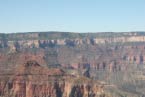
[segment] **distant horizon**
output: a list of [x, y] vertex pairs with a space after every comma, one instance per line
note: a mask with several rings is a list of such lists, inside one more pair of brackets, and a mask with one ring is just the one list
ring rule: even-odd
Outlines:
[[26, 32], [7, 32], [9, 33], [4, 32], [0, 32], [0, 34], [11, 34], [24, 33], [52, 33], [50, 32], [59, 33], [132, 33], [136, 32], [136, 33], [140, 32], [144, 32], [145, 34], [145, 31], [124, 31], [120, 32], [122, 31], [118, 32], [114, 32], [116, 31], [112, 32], [108, 31], [104, 32], [97, 32], [99, 31], [93, 32], [81, 32], [75, 31], [77, 32], [65, 31], [30, 31]]

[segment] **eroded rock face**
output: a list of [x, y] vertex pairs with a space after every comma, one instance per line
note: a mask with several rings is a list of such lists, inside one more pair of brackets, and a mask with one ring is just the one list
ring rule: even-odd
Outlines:
[[[124, 43], [141, 42], [145, 42], [145, 35], [144, 33], [140, 33], [136, 32], [132, 33], [128, 32], [129, 33], [95, 33], [89, 34], [71, 33], [67, 33], [62, 32], [58, 33], [24, 33], [14, 34], [10, 34], [4, 35], [6, 34], [0, 35], [0, 48], [9, 48], [11, 52], [14, 52], [20, 49], [29, 48], [44, 48], [58, 46], [68, 46], [72, 47], [80, 45], [92, 45], [101, 44]], [[98, 37], [99, 36], [101, 37]]]
[[0, 77], [0, 97], [97, 97], [103, 94], [103, 87], [97, 83], [93, 84], [91, 84], [84, 80], [85, 82], [80, 83], [76, 83], [77, 80], [79, 80], [79, 78], [72, 77], [64, 72], [63, 70], [59, 69], [49, 69], [44, 67], [40, 65], [35, 61], [29, 61], [24, 64], [19, 66], [18, 66], [13, 74], [1, 74]]
[[[37, 60], [40, 64], [47, 65], [54, 65], [59, 64], [64, 67], [69, 68], [73, 68], [77, 69], [86, 67], [83, 65], [87, 64], [90, 64], [90, 68], [94, 68], [97, 70], [107, 70], [114, 71], [125, 70], [126, 66], [128, 63], [139, 64], [144, 64], [145, 62], [145, 44], [144, 46], [145, 38], [145, 34], [143, 33], [132, 32], [124, 33], [105, 33], [88, 34], [66, 33], [60, 32], [62, 33], [24, 33], [16, 34], [0, 35], [0, 67], [5, 68], [11, 68], [16, 67], [12, 64], [18, 65], [30, 59], [33, 60]], [[4, 64], [8, 64], [5, 67]], [[107, 36], [104, 35], [109, 35]]]
[[[101, 91], [102, 88], [96, 83], [92, 85], [89, 84], [93, 82], [83, 82], [80, 77], [85, 76], [89, 79], [103, 81], [107, 86], [109, 83], [109, 88], [115, 91], [117, 89], [123, 93], [125, 93], [121, 90], [127, 90], [131, 88], [124, 88], [120, 87], [129, 85], [140, 88], [137, 90], [129, 90], [129, 94], [125, 94], [124, 96], [136, 93], [140, 96], [144, 94], [142, 91], [144, 91], [143, 84], [144, 86], [145, 64], [145, 32], [121, 33], [66, 33], [60, 32], [62, 33], [31, 33], [9, 34], [1, 34], [0, 37], [0, 95], [8, 95], [5, 97], [37, 97], [37, 95], [44, 97], [60, 97], [58, 96], [67, 97], [97, 97], [98, 93], [94, 90]], [[62, 68], [67, 71], [67, 73], [61, 69], [58, 68]], [[77, 84], [72, 81], [77, 80]], [[88, 85], [91, 89], [87, 90]], [[34, 61], [28, 61], [30, 60], [36, 60]], [[100, 96], [102, 92], [99, 92]], [[130, 97], [135, 97], [131, 95]], [[113, 97], [118, 97], [117, 95]], [[38, 63], [34, 62], [37, 61]]]
[[49, 83], [51, 82], [43, 83], [45, 82], [41, 83], [24, 82], [17, 81], [13, 81], [15, 82], [8, 82], [10, 83], [6, 84], [6, 87], [2, 86], [4, 83], [1, 82], [1, 88], [5, 90], [6, 91], [1, 90], [1, 94], [0, 95], [3, 97], [100, 97], [100, 95], [103, 95], [103, 91], [102, 87], [100, 87], [97, 85], [87, 85], [85, 84], [77, 85], [66, 82], [67, 83], [63, 82], [55, 82]]

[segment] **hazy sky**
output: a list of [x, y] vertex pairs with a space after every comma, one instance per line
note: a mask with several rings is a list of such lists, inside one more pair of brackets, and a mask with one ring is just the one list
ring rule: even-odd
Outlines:
[[61, 31], [82, 32], [99, 32], [114, 31], [112, 32], [118, 31], [116, 32], [125, 31], [145, 31], [145, 0], [0, 0], [0, 33], [5, 32], [3, 33], [18, 32], [39, 31]]

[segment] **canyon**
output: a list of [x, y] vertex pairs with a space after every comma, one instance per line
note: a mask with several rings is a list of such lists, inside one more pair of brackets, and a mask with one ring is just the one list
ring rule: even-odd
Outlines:
[[60, 32], [29, 32], [27, 33], [18, 33], [4, 34], [0, 34], [0, 97], [144, 97], [145, 95], [144, 91], [145, 89], [145, 32], [117, 32], [87, 33]]
[[[97, 82], [93, 84], [90, 84], [91, 80], [87, 79], [84, 80], [83, 78], [76, 78], [75, 75], [70, 81], [71, 75], [65, 73], [63, 70], [59, 69], [48, 69], [40, 65], [35, 61], [27, 61], [27, 62], [17, 67], [15, 71], [8, 74], [6, 74], [0, 75], [1, 80], [0, 81], [0, 96], [3, 97], [89, 97], [97, 97], [103, 94], [103, 86], [99, 85]], [[83, 79], [83, 83], [82, 83], [76, 82], [80, 80], [81, 80]]]

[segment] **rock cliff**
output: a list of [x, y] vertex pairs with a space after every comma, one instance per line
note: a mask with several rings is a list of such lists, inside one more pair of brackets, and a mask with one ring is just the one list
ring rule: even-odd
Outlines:
[[19, 49], [30, 48], [42, 48], [58, 46], [64, 45], [69, 46], [85, 45], [106, 44], [111, 43], [109, 44], [116, 43], [126, 43], [145, 42], [145, 34], [140, 32], [128, 33], [94, 33], [90, 34], [84, 33], [86, 34], [70, 33], [61, 32], [59, 33], [47, 33], [41, 32], [43, 33], [27, 33], [9, 34], [4, 34], [0, 35], [0, 48], [8, 48], [13, 51], [15, 51]]
[[65, 73], [66, 72], [60, 69], [49, 69], [40, 65], [35, 61], [29, 61], [24, 64], [17, 67], [15, 71], [13, 73], [11, 72], [10, 74], [4, 73], [0, 75], [0, 97], [101, 97], [99, 96], [103, 95], [103, 87], [101, 84], [97, 83], [91, 84], [89, 83], [90, 81], [86, 79], [87, 80], [83, 80], [80, 84], [78, 81], [79, 81], [83, 78], [78, 78], [74, 77], [70, 79], [71, 76]]

